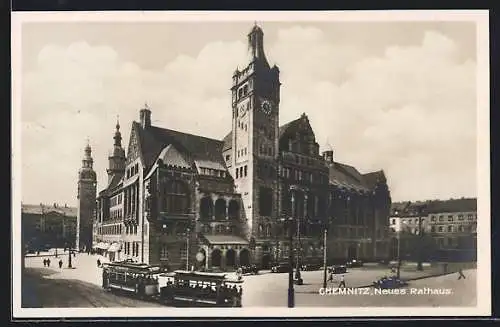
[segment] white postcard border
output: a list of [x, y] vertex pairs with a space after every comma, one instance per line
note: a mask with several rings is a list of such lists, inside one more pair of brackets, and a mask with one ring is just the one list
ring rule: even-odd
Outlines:
[[[184, 12], [55, 12], [12, 12], [12, 132], [12, 195], [12, 313], [14, 318], [51, 318], [74, 317], [86, 318], [109, 317], [182, 317], [186, 318], [203, 317], [297, 317], [422, 316], [486, 316], [491, 315], [490, 191], [489, 88], [489, 19], [487, 10], [459, 10], [451, 11], [438, 10], [434, 11], [351, 11], [337, 12], [327, 11], [283, 12], [275, 11], [261, 12], [196, 11]], [[133, 22], [242, 21], [256, 21], [262, 21], [388, 21], [467, 21], [476, 22], [478, 46], [477, 55], [477, 140], [478, 224], [477, 228], [478, 242], [477, 275], [482, 277], [477, 279], [477, 307], [410, 307], [358, 307], [288, 308], [284, 307], [272, 308], [250, 307], [226, 309], [208, 308], [195, 308], [183, 309], [167, 307], [161, 308], [21, 308], [21, 186], [21, 107], [21, 29], [24, 22]]]

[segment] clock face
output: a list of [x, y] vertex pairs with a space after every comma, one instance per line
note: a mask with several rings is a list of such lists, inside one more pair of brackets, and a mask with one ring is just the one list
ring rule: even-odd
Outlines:
[[264, 113], [268, 115], [270, 114], [272, 110], [272, 106], [270, 102], [268, 100], [264, 100], [263, 102], [262, 100], [261, 108]]

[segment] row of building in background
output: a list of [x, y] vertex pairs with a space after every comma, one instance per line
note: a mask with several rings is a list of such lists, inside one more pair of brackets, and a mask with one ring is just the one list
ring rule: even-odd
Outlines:
[[[437, 200], [410, 202], [397, 202], [392, 204], [391, 213], [389, 220], [391, 242], [390, 253], [391, 258], [397, 258], [398, 248], [401, 255], [406, 258], [414, 256], [419, 243], [423, 245], [430, 240], [434, 254], [451, 255], [455, 252], [463, 256], [468, 253], [477, 253], [477, 200], [472, 198], [463, 199]], [[35, 251], [45, 247], [59, 247], [72, 246], [76, 243], [77, 215], [77, 208], [54, 204], [50, 205], [36, 205], [22, 204], [22, 230], [26, 246], [30, 251]], [[101, 242], [100, 246], [113, 257], [115, 257], [115, 250], [105, 247], [105, 242]], [[116, 249], [116, 253], [133, 251], [121, 246]], [[103, 229], [96, 236], [109, 232]], [[116, 233], [122, 233], [119, 229], [123, 229], [120, 224]], [[338, 236], [342, 230], [332, 233]], [[115, 230], [108, 233], [114, 235]], [[120, 243], [120, 237], [115, 240]]]
[[419, 253], [427, 258], [441, 259], [450, 258], [458, 260], [475, 260], [477, 249], [477, 198], [462, 198], [461, 199], [435, 200], [393, 203], [389, 223], [392, 235], [392, 255], [396, 258], [398, 250], [401, 256], [408, 258], [414, 257]]
[[77, 208], [64, 205], [53, 204], [49, 205], [41, 204], [37, 205], [23, 204], [21, 206], [22, 220], [22, 237], [24, 246], [26, 251], [31, 252], [39, 251], [45, 248], [54, 248], [73, 247], [76, 241], [77, 227]]

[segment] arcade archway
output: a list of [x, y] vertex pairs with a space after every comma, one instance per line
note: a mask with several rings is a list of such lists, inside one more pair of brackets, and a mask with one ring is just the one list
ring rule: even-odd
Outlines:
[[250, 252], [246, 249], [242, 249], [240, 252], [240, 265], [245, 266], [251, 265], [250, 264]]
[[236, 254], [234, 250], [232, 249], [228, 249], [226, 253], [226, 266], [229, 267], [234, 267], [236, 263]]
[[211, 259], [212, 266], [216, 267], [220, 267], [221, 266], [222, 256], [221, 250], [217, 249], [212, 250]]

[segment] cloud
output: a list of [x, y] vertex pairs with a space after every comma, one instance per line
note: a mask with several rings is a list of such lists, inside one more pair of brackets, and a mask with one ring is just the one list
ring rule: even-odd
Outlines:
[[[333, 145], [337, 160], [356, 166], [363, 172], [384, 168], [396, 200], [475, 195], [475, 139], [476, 135], [475, 62], [457, 60], [460, 49], [450, 37], [433, 31], [425, 32], [421, 44], [405, 47], [391, 46], [379, 57], [367, 57], [358, 45], [338, 45], [328, 39], [322, 30], [304, 25], [280, 30], [276, 41], [265, 46], [270, 63], [280, 66], [282, 83], [281, 122], [288, 122], [305, 111], [309, 116], [321, 147], [328, 141]], [[39, 54], [36, 69], [22, 74], [22, 121], [23, 200], [27, 202], [59, 202], [76, 203], [76, 180], [86, 138], [90, 137], [100, 190], [106, 183], [107, 156], [112, 146], [116, 114], [120, 115], [124, 147], [128, 142], [131, 120], [137, 120], [140, 107], [147, 101], [153, 112], [153, 124], [221, 139], [230, 129], [230, 98], [231, 76], [236, 67], [242, 67], [246, 58], [246, 43], [236, 41], [207, 43], [195, 56], [181, 55], [166, 63], [163, 70], [152, 71], [141, 68], [138, 64], [126, 61], [111, 47], [90, 45], [84, 42], [76, 42], [68, 46], [47, 45]]]

